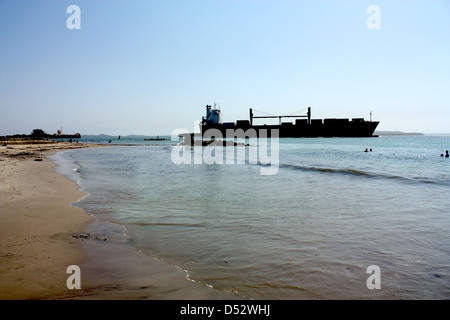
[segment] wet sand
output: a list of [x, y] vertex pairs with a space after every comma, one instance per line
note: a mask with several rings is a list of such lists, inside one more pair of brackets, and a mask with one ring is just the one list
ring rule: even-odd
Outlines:
[[[109, 226], [87, 214], [80, 208], [70, 205], [85, 196], [76, 183], [55, 172], [55, 164], [46, 157], [57, 151], [82, 148], [99, 147], [99, 145], [64, 143], [50, 144], [14, 145], [0, 147], [0, 299], [16, 299], [20, 300], [39, 299], [237, 299], [235, 295], [207, 287], [189, 280], [184, 271], [160, 261], [155, 260], [139, 252], [132, 242], [119, 235], [124, 232], [120, 226]], [[72, 265], [80, 266], [81, 273], [81, 289], [68, 289], [66, 282], [69, 276], [66, 269]], [[110, 237], [113, 231], [119, 236]]]

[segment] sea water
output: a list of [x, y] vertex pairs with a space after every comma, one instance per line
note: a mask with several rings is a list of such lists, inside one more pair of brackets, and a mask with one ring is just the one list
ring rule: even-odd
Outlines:
[[[450, 148], [450, 137], [432, 136], [388, 136], [375, 138], [331, 138], [279, 139], [279, 169], [274, 175], [261, 175], [261, 165], [247, 161], [243, 164], [175, 164], [172, 160], [174, 143], [169, 140], [146, 145], [140, 140], [129, 146], [116, 146], [63, 152], [52, 158], [60, 165], [58, 170], [75, 180], [87, 194], [77, 205], [100, 221], [124, 228], [118, 237], [125, 237], [134, 244], [128, 248], [186, 272], [186, 280], [245, 299], [450, 299], [450, 159], [439, 156]], [[377, 266], [379, 272], [373, 274], [371, 266]], [[376, 281], [377, 289], [370, 285]]]

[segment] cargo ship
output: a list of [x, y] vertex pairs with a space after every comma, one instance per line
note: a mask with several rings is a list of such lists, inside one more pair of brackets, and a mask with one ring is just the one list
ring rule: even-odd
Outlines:
[[[208, 105], [206, 105], [206, 116], [202, 117], [200, 125], [200, 131], [203, 137], [207, 130], [212, 129], [219, 130], [223, 137], [227, 136], [227, 129], [235, 130], [240, 129], [244, 131], [254, 128], [258, 137], [261, 132], [267, 133], [269, 137], [273, 129], [277, 129], [279, 138], [286, 137], [298, 138], [309, 137], [375, 137], [374, 132], [380, 121], [367, 121], [362, 118], [342, 119], [338, 118], [316, 119], [312, 119], [311, 114], [311, 107], [308, 107], [306, 115], [291, 115], [279, 116], [269, 115], [257, 116], [253, 114], [252, 108], [249, 109], [250, 120], [238, 120], [235, 122], [222, 122], [222, 116], [220, 107]], [[269, 118], [278, 118], [279, 124], [254, 124], [254, 119], [266, 119]], [[282, 118], [296, 118], [295, 122], [289, 121], [283, 122]], [[266, 129], [266, 131], [259, 131], [262, 129]]]

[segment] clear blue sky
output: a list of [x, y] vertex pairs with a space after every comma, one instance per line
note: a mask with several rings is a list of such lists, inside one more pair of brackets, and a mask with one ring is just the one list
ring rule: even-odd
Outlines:
[[[96, 1], [32, 0], [0, 0], [0, 135], [31, 132], [35, 127], [52, 134], [62, 126], [65, 133], [100, 134], [170, 134], [177, 128], [193, 129], [194, 122], [202, 118], [206, 104], [220, 103], [224, 121], [248, 119], [248, 107], [274, 114], [287, 114], [312, 106], [313, 118], [360, 117], [368, 119], [371, 110], [374, 120], [380, 120], [379, 130], [419, 131], [429, 133], [450, 131], [450, 1], [377, 1], [197, 0]], [[66, 25], [68, 5], [77, 4], [81, 10], [81, 29], [69, 30]], [[370, 30], [366, 24], [370, 4], [380, 8], [380, 29]]]

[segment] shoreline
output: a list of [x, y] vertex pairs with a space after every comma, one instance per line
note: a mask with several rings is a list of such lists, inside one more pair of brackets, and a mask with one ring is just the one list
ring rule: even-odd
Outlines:
[[[179, 299], [208, 300], [221, 299], [234, 300], [240, 298], [230, 293], [207, 287], [188, 279], [186, 271], [150, 257], [141, 252], [133, 242], [125, 237], [124, 227], [98, 220], [75, 205], [87, 194], [80, 189], [78, 184], [62, 174], [56, 172], [57, 163], [48, 158], [57, 152], [75, 149], [104, 147], [109, 145], [76, 143], [10, 145], [0, 147], [0, 179], [2, 183], [0, 190], [1, 199], [0, 204], [0, 300], [10, 300], [103, 299], [107, 300], [120, 299]], [[70, 265], [79, 265], [81, 272], [81, 289], [68, 290], [66, 282], [70, 275], [66, 271]]]

